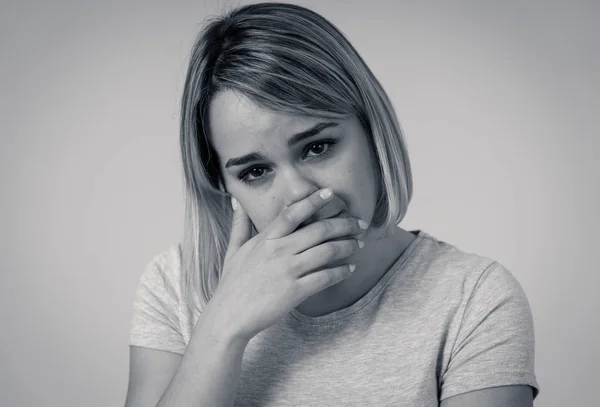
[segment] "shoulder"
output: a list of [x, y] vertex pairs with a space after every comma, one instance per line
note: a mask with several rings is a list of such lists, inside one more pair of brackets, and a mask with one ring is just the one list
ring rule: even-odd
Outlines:
[[181, 260], [179, 245], [173, 245], [152, 258], [147, 264], [140, 278], [136, 288], [133, 304], [130, 335], [130, 345], [141, 346], [156, 349], [182, 353], [185, 348], [185, 338], [183, 337], [182, 324], [186, 322], [181, 310]]
[[151, 285], [160, 285], [170, 289], [179, 289], [182, 271], [181, 270], [181, 244], [173, 244], [150, 259], [145, 268], [140, 278], [140, 284]]
[[181, 253], [179, 244], [173, 244], [150, 259], [140, 277], [137, 284], [134, 301], [134, 310], [156, 311], [160, 308], [164, 310], [168, 309], [174, 312], [179, 309], [182, 296], [181, 275]]
[[527, 385], [533, 388], [536, 397], [539, 389], [534, 372], [534, 334], [531, 310], [523, 288], [509, 269], [497, 260], [461, 250], [455, 246], [435, 238], [427, 234], [421, 247], [421, 257], [419, 269], [420, 286], [428, 290], [420, 294], [427, 296], [430, 314], [440, 316], [438, 320], [443, 327], [444, 346], [442, 350], [441, 399], [464, 393], [498, 386]]
[[489, 257], [463, 250], [452, 244], [441, 240], [427, 233], [421, 231], [422, 240], [416, 257], [417, 261], [418, 278], [422, 284], [427, 283], [433, 288], [443, 290], [455, 298], [459, 293], [463, 300], [468, 300], [474, 292], [483, 290], [490, 291], [509, 292], [522, 291], [521, 287], [511, 271], [501, 262]]

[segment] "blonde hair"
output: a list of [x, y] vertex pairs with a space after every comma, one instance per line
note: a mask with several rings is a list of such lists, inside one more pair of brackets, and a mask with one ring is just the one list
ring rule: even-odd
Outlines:
[[318, 118], [339, 119], [356, 116], [369, 137], [380, 182], [380, 194], [372, 224], [376, 227], [387, 227], [399, 224], [405, 215], [412, 196], [412, 174], [404, 137], [391, 102], [379, 82], [347, 39], [333, 24], [317, 13], [297, 5], [277, 3], [259, 3], [236, 8], [222, 16], [210, 19], [199, 34], [192, 49], [181, 104], [180, 141], [184, 175], [185, 205], [184, 238], [181, 246], [182, 264], [182, 283], [186, 306], [199, 310], [208, 303], [217, 288], [229, 239], [232, 213], [230, 197], [225, 190], [220, 174], [218, 156], [210, 144], [210, 129], [207, 112], [209, 104], [216, 93], [226, 89], [238, 92], [262, 107], [275, 111]]

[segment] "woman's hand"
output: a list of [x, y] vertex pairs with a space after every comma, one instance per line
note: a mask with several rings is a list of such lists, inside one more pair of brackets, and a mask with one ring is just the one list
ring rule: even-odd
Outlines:
[[[358, 235], [363, 232], [356, 218], [333, 218], [320, 220], [297, 230], [298, 226], [325, 205], [332, 198], [319, 195], [322, 190], [316, 192], [284, 209], [264, 230], [253, 237], [251, 221], [240, 205], [234, 211], [230, 241], [225, 257], [221, 279], [211, 301], [219, 318], [225, 319], [229, 331], [237, 337], [248, 341], [260, 332], [273, 324], [310, 296], [348, 277], [353, 269], [343, 260], [359, 251]], [[336, 261], [338, 266], [330, 267]]]

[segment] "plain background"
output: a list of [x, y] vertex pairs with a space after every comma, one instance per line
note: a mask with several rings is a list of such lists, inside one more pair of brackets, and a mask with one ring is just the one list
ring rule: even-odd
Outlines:
[[[182, 180], [178, 136], [179, 104], [189, 49], [206, 16], [246, 2], [218, 1], [3, 1], [0, 14], [1, 214], [1, 265], [0, 406], [116, 406], [124, 404], [128, 378], [130, 317], [135, 286], [148, 261], [181, 238], [183, 218]], [[315, 0], [297, 2], [325, 15], [347, 35], [390, 94], [406, 135], [414, 172], [414, 195], [403, 228], [421, 229], [463, 250], [494, 258], [509, 268], [524, 287], [533, 310], [536, 339], [536, 371], [541, 390], [537, 406], [589, 406], [597, 404], [599, 352], [598, 239], [600, 198], [598, 183], [600, 63], [600, 8], [595, 1], [533, 1], [425, 2]]]

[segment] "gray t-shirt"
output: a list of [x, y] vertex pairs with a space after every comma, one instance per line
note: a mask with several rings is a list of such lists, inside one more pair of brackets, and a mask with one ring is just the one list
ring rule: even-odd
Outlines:
[[[438, 406], [441, 400], [461, 393], [492, 387], [510, 385], [530, 385], [536, 397], [539, 389], [534, 370], [534, 334], [531, 310], [524, 291], [510, 271], [494, 260], [463, 251], [422, 231], [411, 231], [418, 236], [370, 291], [351, 306], [319, 317], [308, 317], [294, 309], [276, 324], [261, 332], [250, 341], [245, 351], [234, 406]], [[199, 315], [193, 315], [182, 302], [180, 245], [175, 245], [154, 258], [141, 277], [134, 299], [130, 344], [183, 354]]]

